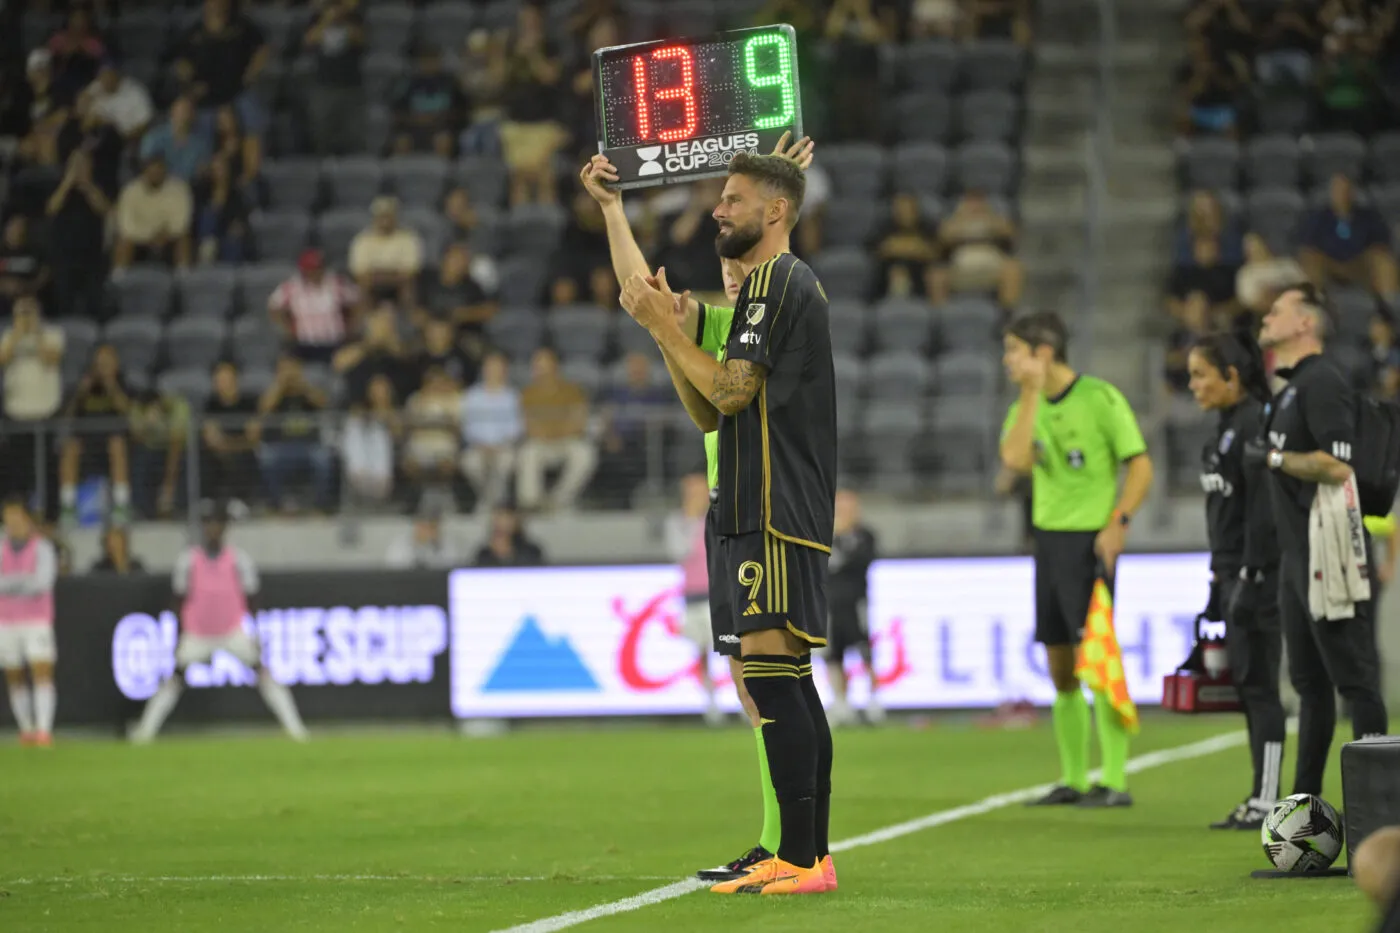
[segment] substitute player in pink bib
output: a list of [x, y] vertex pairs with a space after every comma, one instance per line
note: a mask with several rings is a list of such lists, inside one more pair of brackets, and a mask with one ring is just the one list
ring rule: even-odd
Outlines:
[[4, 668], [12, 712], [19, 728], [21, 744], [51, 746], [56, 704], [54, 669], [56, 654], [53, 593], [57, 572], [57, 559], [54, 545], [38, 532], [22, 499], [9, 499], [3, 505], [4, 540], [0, 545], [0, 667]]
[[137, 742], [151, 742], [176, 704], [185, 685], [185, 670], [192, 664], [208, 663], [216, 651], [226, 652], [257, 672], [259, 693], [290, 736], [301, 741], [307, 736], [290, 690], [276, 681], [262, 663], [259, 642], [243, 627], [250, 600], [259, 591], [260, 583], [256, 567], [244, 551], [224, 541], [228, 518], [226, 507], [219, 503], [206, 503], [203, 526], [204, 542], [185, 551], [177, 560], [172, 579], [172, 589], [181, 626], [181, 636], [177, 645], [175, 675], [163, 682], [147, 705], [140, 723], [131, 738]]

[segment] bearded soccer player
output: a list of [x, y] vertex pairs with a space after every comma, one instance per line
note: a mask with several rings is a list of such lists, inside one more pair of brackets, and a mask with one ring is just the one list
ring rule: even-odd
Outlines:
[[[716, 882], [731, 881], [743, 876], [755, 864], [772, 858], [778, 847], [780, 835], [779, 809], [770, 774], [759, 712], [745, 687], [731, 605], [731, 586], [725, 575], [718, 533], [718, 434], [706, 425], [712, 413], [692, 402], [686, 404], [704, 437], [711, 505], [706, 515], [705, 538], [709, 585], [708, 600], [714, 651], [727, 657], [740, 704], [754, 731], [757, 746], [763, 807], [763, 824], [757, 845], [726, 865], [696, 872], [701, 880]], [[585, 188], [603, 208], [613, 265], [620, 287], [634, 275], [651, 276], [651, 272], [630, 228], [619, 192], [606, 186], [618, 179], [612, 164], [600, 154], [583, 167], [579, 175]], [[681, 328], [705, 352], [722, 359], [734, 312], [731, 307], [700, 303], [684, 292], [677, 296], [674, 310]], [[788, 147], [789, 136], [785, 133], [774, 151], [805, 169], [811, 162], [814, 145], [805, 137]], [[736, 259], [720, 259], [727, 298], [732, 302], [738, 297], [743, 276]], [[667, 368], [684, 402], [693, 392], [682, 370], [666, 355]]]
[[758, 710], [781, 822], [778, 852], [735, 880], [714, 885], [715, 893], [807, 894], [828, 891], [835, 883], [827, 843], [832, 753], [830, 731], [811, 673], [811, 649], [826, 645], [826, 574], [832, 539], [836, 467], [835, 385], [827, 299], [812, 270], [787, 250], [806, 190], [803, 171], [783, 156], [735, 156], [714, 217], [719, 226], [716, 247], [722, 258], [737, 260], [744, 278], [722, 361], [702, 350], [676, 320], [673, 295], [661, 269], [652, 281], [637, 273], [627, 279], [621, 305], [655, 338], [669, 362], [686, 377], [680, 391], [688, 411], [704, 427], [718, 430], [719, 476], [717, 515], [725, 583], [729, 587], [745, 685]]
[[1154, 472], [1135, 415], [1119, 390], [1105, 381], [1075, 372], [1067, 363], [1067, 329], [1057, 313], [1037, 311], [1013, 322], [1004, 335], [1004, 363], [1009, 379], [1021, 389], [1004, 422], [1000, 451], [1003, 463], [1009, 470], [1032, 476], [1035, 579], [1036, 641], [1045, 645], [1050, 675], [1057, 693], [1051, 713], [1062, 766], [1061, 782], [1034, 805], [1077, 805], [1083, 807], [1125, 807], [1133, 803], [1125, 785], [1129, 732], [1104, 692], [1094, 693], [1102, 767], [1101, 783], [1091, 788], [1087, 782], [1091, 717], [1076, 670], [1076, 649], [1089, 611], [1093, 588], [1101, 571], [1111, 578], [1131, 520], [1149, 492]]

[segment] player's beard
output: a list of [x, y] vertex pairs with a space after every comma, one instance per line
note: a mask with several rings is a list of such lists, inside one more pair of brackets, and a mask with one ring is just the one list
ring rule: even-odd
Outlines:
[[747, 228], [735, 225], [726, 232], [721, 227], [721, 232], [717, 234], [715, 241], [716, 252], [721, 258], [738, 259], [750, 252], [761, 241], [763, 232], [761, 223], [755, 222]]

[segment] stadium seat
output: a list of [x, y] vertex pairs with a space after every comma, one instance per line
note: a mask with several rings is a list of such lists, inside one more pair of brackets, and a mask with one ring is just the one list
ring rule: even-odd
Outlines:
[[64, 339], [64, 362], [75, 359], [81, 360], [85, 364], [92, 350], [101, 339], [101, 329], [96, 321], [80, 318], [65, 320], [61, 323]]
[[503, 305], [535, 307], [542, 301], [546, 285], [547, 269], [539, 256], [515, 255], [502, 260], [499, 265], [499, 299]]
[[1369, 152], [1370, 168], [1372, 175], [1382, 183], [1400, 182], [1400, 132], [1389, 132], [1374, 137], [1371, 141]]
[[932, 368], [928, 361], [915, 352], [905, 350], [878, 354], [868, 361], [866, 382], [867, 392], [872, 399], [916, 399], [925, 394], [932, 383]]
[[989, 90], [969, 93], [959, 98], [957, 105], [959, 134], [967, 139], [1010, 143], [1018, 137], [1020, 121], [1020, 100], [1014, 95], [1003, 91]]
[[984, 40], [974, 42], [964, 48], [961, 63], [962, 78], [970, 90], [999, 90], [1014, 91], [1019, 89], [1024, 77], [1026, 56], [1024, 50], [1013, 42], [997, 40], [993, 41]]
[[840, 299], [832, 299], [829, 305], [829, 326], [833, 352], [850, 354], [856, 357], [863, 356], [867, 342], [867, 331], [870, 315], [868, 308], [862, 302]]
[[992, 142], [972, 142], [959, 147], [954, 156], [954, 173], [960, 190], [965, 191], [976, 189], [992, 194], [1010, 194], [1016, 185], [1017, 162], [1015, 153], [1003, 144]]
[[269, 298], [274, 290], [284, 281], [297, 274], [295, 265], [281, 263], [262, 263], [241, 267], [238, 273], [239, 293], [239, 304], [242, 314], [266, 318]]
[[167, 358], [173, 363], [181, 366], [202, 367], [207, 369], [222, 356], [227, 334], [227, 325], [223, 320], [204, 316], [178, 317], [166, 327], [164, 336]]
[[517, 363], [524, 363], [538, 346], [542, 346], [545, 333], [544, 315], [531, 307], [508, 307], [503, 309], [486, 324], [486, 332], [493, 345]]
[[369, 6], [364, 15], [366, 39], [370, 53], [399, 56], [404, 52], [413, 34], [416, 10], [408, 4], [381, 5]]
[[366, 110], [364, 140], [364, 151], [375, 154], [384, 152], [388, 148], [392, 129], [392, 113], [388, 107], [382, 104], [370, 103]]
[[371, 219], [368, 211], [362, 208], [346, 208], [328, 211], [320, 216], [317, 221], [316, 238], [329, 264], [343, 266], [346, 261], [350, 245], [356, 235], [370, 226]]
[[972, 493], [986, 486], [991, 470], [991, 436], [995, 418], [984, 397], [940, 397], [930, 408], [930, 433], [916, 451], [916, 466], [927, 454], [938, 477], [939, 489], [951, 493]]
[[1338, 340], [1328, 344], [1325, 353], [1350, 381], [1353, 389], [1357, 391], [1368, 391], [1373, 381], [1374, 365], [1374, 357], [1368, 341], [1363, 343], [1352, 341]]
[[278, 211], [289, 210], [310, 211], [319, 205], [321, 194], [320, 186], [321, 168], [320, 162], [312, 158], [299, 157], [265, 161], [260, 172], [265, 184], [269, 209]]
[[[499, 32], [503, 30], [512, 30], [516, 28], [518, 13], [522, 0], [489, 0], [481, 12], [481, 28], [489, 32]], [[478, 6], [483, 5], [478, 2]]]
[[564, 360], [561, 366], [561, 372], [564, 378], [575, 383], [590, 397], [595, 397], [608, 383], [608, 376], [596, 359], [576, 356], [575, 358]]
[[913, 42], [903, 47], [898, 53], [897, 75], [900, 83], [912, 90], [946, 94], [957, 78], [959, 66], [957, 47], [948, 41], [930, 40]]
[[503, 248], [506, 252], [532, 254], [537, 257], [551, 255], [557, 247], [566, 222], [565, 214], [558, 206], [545, 204], [525, 204], [512, 209], [505, 217], [502, 232]]
[[563, 359], [587, 359], [601, 361], [609, 348], [614, 326], [614, 314], [602, 308], [586, 304], [576, 304], [553, 308], [547, 315], [551, 345]]
[[250, 313], [234, 322], [230, 334], [230, 346], [233, 357], [241, 369], [272, 368], [282, 350], [282, 340], [280, 334], [275, 330], [266, 314]]
[[834, 300], [840, 298], [862, 300], [867, 297], [871, 289], [875, 270], [871, 258], [863, 251], [852, 248], [825, 250], [813, 257], [811, 264], [829, 297]]
[[123, 315], [162, 318], [170, 312], [173, 289], [173, 281], [169, 272], [160, 268], [134, 266], [113, 277], [111, 285], [116, 295], [118, 307]]
[[1329, 295], [1336, 313], [1338, 334], [1343, 340], [1368, 341], [1370, 324], [1378, 309], [1376, 298], [1367, 288], [1345, 287], [1329, 289]]
[[439, 210], [425, 207], [415, 207], [401, 211], [399, 221], [402, 226], [418, 233], [422, 240], [425, 266], [435, 266], [442, 254], [449, 238], [448, 222]]
[[124, 60], [124, 67], [129, 73], [133, 63], [157, 60], [166, 50], [169, 39], [169, 16], [166, 11], [155, 8], [137, 8], [124, 11], [115, 24], [115, 35]]
[[185, 398], [193, 411], [199, 411], [203, 409], [208, 398], [212, 392], [211, 376], [208, 367], [181, 367], [168, 370], [159, 376], [156, 383], [159, 391], [163, 394], [176, 396]]
[[1267, 134], [1280, 134], [1296, 136], [1306, 130], [1311, 120], [1311, 106], [1307, 97], [1291, 95], [1266, 95], [1256, 99], [1256, 108], [1258, 131]]
[[1350, 133], [1327, 133], [1312, 136], [1304, 146], [1309, 178], [1312, 184], [1318, 187], [1326, 185], [1333, 175], [1339, 174], [1358, 182], [1362, 177], [1367, 153], [1366, 144], [1360, 136]]
[[271, 386], [275, 379], [275, 368], [270, 366], [250, 366], [240, 371], [239, 378], [240, 390], [256, 398], [261, 397]]
[[306, 212], [298, 210], [284, 211], [255, 211], [250, 218], [250, 227], [256, 252], [259, 258], [266, 262], [287, 262], [295, 260], [308, 243], [311, 226], [311, 218]]
[[373, 52], [364, 57], [362, 70], [367, 102], [371, 105], [387, 105], [398, 81], [405, 72], [405, 61], [399, 54]]
[[895, 189], [912, 192], [920, 196], [942, 196], [947, 186], [949, 167], [949, 154], [941, 145], [926, 143], [907, 143], [895, 147], [892, 153], [891, 174]]
[[937, 360], [937, 377], [938, 391], [941, 396], [959, 396], [992, 397], [998, 390], [1000, 372], [996, 357], [986, 352], [967, 351], [948, 353]]
[[447, 2], [435, 2], [423, 9], [419, 19], [419, 33], [429, 37], [443, 49], [460, 49], [469, 35], [476, 26], [478, 18], [476, 10], [472, 4], [463, 0], [447, 0]]
[[1284, 189], [1263, 189], [1250, 192], [1247, 203], [1248, 227], [1261, 234], [1276, 254], [1288, 254], [1293, 251], [1294, 239], [1299, 219], [1305, 208], [1303, 198], [1296, 190]]
[[634, 352], [650, 353], [655, 351], [656, 347], [655, 341], [647, 330], [636, 324], [630, 320], [619, 320], [615, 329], [618, 347], [619, 351], [624, 354]]
[[158, 319], [150, 316], [130, 316], [124, 315], [111, 320], [104, 329], [103, 341], [115, 347], [121, 361], [123, 373], [148, 371], [155, 362], [160, 345], [161, 325]]
[[832, 199], [825, 204], [823, 210], [822, 238], [824, 247], [867, 247], [879, 235], [885, 209], [884, 203], [870, 197], [846, 197]]
[[949, 302], [939, 310], [937, 325], [941, 348], [950, 351], [967, 350], [982, 353], [994, 349], [998, 338], [998, 329], [1004, 316], [1000, 307], [990, 299], [975, 295], [959, 295], [951, 298]]
[[1394, 183], [1383, 186], [1379, 186], [1371, 189], [1370, 194], [1372, 203], [1392, 227], [1400, 225], [1400, 183]]
[[887, 158], [886, 152], [879, 146], [868, 143], [834, 144], [822, 149], [821, 162], [832, 181], [834, 196], [873, 198], [883, 191]]
[[879, 478], [881, 485], [899, 491], [906, 491], [913, 484], [911, 451], [915, 441], [925, 430], [924, 420], [918, 405], [908, 400], [891, 398], [867, 405], [861, 420], [862, 435], [865, 448], [862, 455], [870, 461], [868, 471]]
[[307, 22], [307, 16], [303, 10], [289, 7], [258, 4], [249, 4], [246, 13], [260, 29], [273, 53], [271, 58], [275, 60], [289, 50], [296, 50], [301, 44], [301, 33]]
[[323, 174], [331, 203], [334, 207], [367, 210], [372, 200], [383, 191], [383, 170], [379, 160], [369, 156], [352, 156], [340, 158], [327, 159], [323, 165]]
[[845, 397], [859, 397], [864, 393], [866, 373], [866, 369], [862, 361], [856, 356], [841, 348], [834, 348], [833, 359], [838, 400]]
[[[499, 159], [473, 156], [460, 159], [455, 170], [455, 178], [467, 190], [474, 207], [500, 207], [505, 203], [508, 186], [508, 176], [506, 168]], [[829, 159], [829, 153], [823, 151], [823, 160]]]
[[1260, 188], [1292, 188], [1299, 184], [1301, 173], [1301, 153], [1296, 139], [1285, 136], [1260, 136], [1249, 141], [1246, 150], [1246, 174], [1251, 185]]
[[880, 353], [901, 351], [927, 352], [930, 345], [933, 326], [933, 307], [917, 299], [890, 298], [881, 302], [873, 308], [873, 332], [875, 350]]
[[1233, 189], [1237, 184], [1240, 159], [1240, 146], [1233, 140], [1209, 137], [1191, 140], [1184, 156], [1184, 166], [1186, 182], [1189, 188], [1210, 190]]
[[438, 209], [443, 197], [450, 166], [446, 160], [430, 155], [394, 156], [387, 161], [385, 174], [391, 188], [406, 206]]
[[664, 23], [667, 34], [678, 36], [703, 36], [714, 32], [718, 27], [715, 6], [712, 0], [668, 0], [664, 5]]
[[952, 105], [947, 96], [936, 93], [914, 91], [900, 95], [886, 112], [886, 134], [888, 138], [906, 142], [936, 143], [945, 141], [951, 134], [953, 119]]
[[220, 319], [230, 316], [234, 312], [237, 277], [233, 267], [223, 266], [201, 266], [179, 272], [174, 276], [180, 311], [184, 316], [206, 316]]

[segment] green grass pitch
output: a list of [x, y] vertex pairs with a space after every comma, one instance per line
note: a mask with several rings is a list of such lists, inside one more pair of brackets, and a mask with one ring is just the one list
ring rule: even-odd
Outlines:
[[[304, 747], [270, 736], [172, 736], [148, 748], [72, 739], [49, 751], [0, 747], [0, 929], [6, 933], [199, 931], [443, 931], [487, 933], [636, 895], [738, 854], [756, 839], [759, 817], [753, 742], [746, 729], [638, 726], [531, 730], [475, 741], [443, 733], [361, 733], [320, 736]], [[1246, 753], [1239, 747], [1142, 771], [1130, 780], [1139, 805], [1131, 810], [1103, 812], [1002, 808], [836, 856], [842, 889], [828, 896], [797, 898], [718, 897], [703, 891], [582, 924], [581, 931], [695, 931], [754, 929], [769, 933], [962, 933], [1182, 933], [1186, 931], [1367, 931], [1373, 914], [1348, 879], [1270, 882], [1250, 880], [1249, 870], [1267, 867], [1256, 834], [1207, 831], [1246, 790]], [[1047, 724], [1025, 732], [982, 731], [949, 720], [922, 730], [899, 725], [837, 733], [833, 839], [843, 839], [1054, 778], [1054, 743]], [[1188, 718], [1149, 715], [1133, 754], [1174, 747], [1239, 728], [1235, 717]], [[1335, 770], [1328, 777], [1329, 797], [1340, 805], [1340, 782]]]

